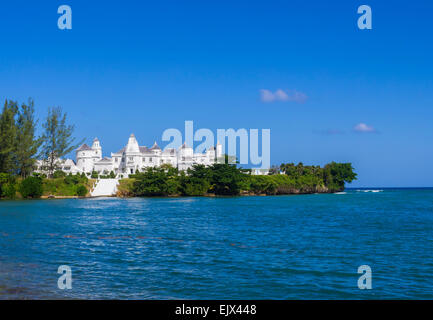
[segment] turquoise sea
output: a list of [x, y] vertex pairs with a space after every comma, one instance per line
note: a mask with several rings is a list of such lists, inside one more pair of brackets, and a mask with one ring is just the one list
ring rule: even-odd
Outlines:
[[[0, 201], [0, 299], [72, 299], [76, 298], [95, 299], [433, 299], [433, 189], [349, 189], [342, 193], [271, 197], [111, 199], [8, 201]], [[372, 270], [372, 290], [359, 290], [357, 283], [360, 276], [357, 272], [360, 265], [369, 265]], [[59, 265], [69, 265], [72, 271], [72, 289], [60, 290], [57, 286]]]

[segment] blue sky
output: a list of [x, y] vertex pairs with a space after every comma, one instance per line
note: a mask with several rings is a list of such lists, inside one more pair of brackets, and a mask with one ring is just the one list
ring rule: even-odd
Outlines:
[[[161, 144], [161, 133], [168, 128], [177, 128], [183, 131], [185, 120], [193, 120], [196, 129], [201, 128], [248, 128], [271, 128], [271, 163], [300, 162], [307, 164], [324, 164], [331, 161], [352, 162], [360, 178], [352, 186], [432, 186], [433, 96], [433, 2], [424, 1], [277, 1], [66, 1], [12, 1], [0, 4], [0, 99], [24, 101], [29, 97], [34, 97], [39, 119], [44, 117], [48, 106], [60, 106], [68, 112], [70, 122], [75, 124], [77, 139], [86, 138], [89, 144], [95, 136], [100, 138], [105, 155], [124, 146], [131, 132], [135, 133], [141, 145], [151, 145], [155, 139]], [[362, 4], [370, 4], [373, 14], [373, 30], [358, 30], [357, 25], [357, 7]], [[57, 25], [57, 9], [62, 3], [72, 7], [72, 30], [58, 30]], [[285, 91], [289, 98], [270, 102], [262, 102], [260, 90]], [[373, 132], [356, 132], [353, 128], [361, 123], [361, 129], [373, 128]], [[306, 99], [293, 99], [295, 93]]]

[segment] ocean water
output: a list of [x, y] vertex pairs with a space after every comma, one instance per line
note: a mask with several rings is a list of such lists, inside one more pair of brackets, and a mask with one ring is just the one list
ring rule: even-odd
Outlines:
[[[433, 189], [379, 189], [362, 190], [350, 189], [338, 194], [324, 194], [264, 197], [206, 198], [98, 199], [70, 200], [0, 201], [0, 299], [290, 299], [433, 299]], [[60, 290], [56, 284], [60, 276], [57, 272], [60, 265], [69, 265], [72, 271], [72, 290]], [[372, 290], [358, 289], [358, 268], [362, 265], [370, 265], [372, 272]]]

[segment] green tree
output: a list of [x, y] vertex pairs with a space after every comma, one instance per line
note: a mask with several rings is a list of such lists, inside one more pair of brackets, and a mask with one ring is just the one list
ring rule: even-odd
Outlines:
[[43, 188], [42, 179], [39, 177], [28, 177], [21, 181], [21, 182], [19, 186], [19, 191], [23, 197], [24, 198], [39, 198], [42, 196], [43, 192]]
[[332, 162], [324, 166], [323, 173], [323, 179], [326, 186], [332, 191], [339, 191], [343, 190], [346, 182], [350, 183], [357, 178], [357, 174], [353, 171], [354, 169], [351, 163], [340, 163]]
[[298, 176], [298, 172], [299, 172], [294, 164], [295, 163], [291, 163], [285, 164], [284, 163], [280, 165], [281, 172], [282, 171], [287, 175], [294, 177]]
[[201, 196], [208, 192], [210, 186], [210, 182], [211, 172], [208, 168], [203, 165], [194, 165], [193, 167], [188, 169], [186, 174], [182, 171], [179, 178], [180, 182], [180, 186], [182, 195], [189, 196]]
[[7, 173], [14, 173], [15, 169], [14, 164], [14, 157], [13, 157], [16, 145], [16, 133], [17, 131], [15, 121], [15, 117], [17, 113], [17, 106], [16, 102], [6, 100], [0, 117], [0, 172]]
[[41, 139], [42, 139], [42, 149], [41, 156], [46, 164], [49, 175], [51, 178], [53, 173], [57, 168], [57, 162], [59, 159], [78, 147], [79, 143], [75, 144], [72, 136], [74, 129], [74, 125], [67, 125], [66, 120], [67, 114], [63, 112], [60, 107], [54, 107], [48, 109], [48, 115], [44, 124], [43, 123], [44, 133]]
[[210, 177], [210, 181], [211, 185], [210, 190], [219, 195], [238, 195], [240, 192], [242, 180], [244, 175], [241, 170], [237, 168], [235, 164], [220, 164], [216, 163], [210, 167], [211, 172]]
[[274, 176], [273, 178], [272, 175], [266, 175], [262, 176], [251, 176], [249, 177], [250, 183], [250, 190], [257, 194], [259, 194], [263, 193], [271, 195], [276, 193], [278, 185], [277, 184], [274, 180]]
[[16, 190], [16, 178], [10, 174], [6, 173], [0, 173], [0, 197], [5, 197], [11, 199], [15, 198]]
[[161, 196], [174, 195], [179, 193], [180, 186], [179, 182], [178, 171], [177, 169], [172, 167], [167, 169], [163, 168], [159, 168], [149, 167], [144, 172], [136, 174], [134, 177], [135, 179], [132, 188], [133, 193], [137, 196]]
[[81, 197], [82, 197], [86, 196], [88, 192], [87, 188], [83, 185], [79, 185], [77, 188], [77, 195]]
[[52, 178], [58, 179], [56, 178], [62, 178], [66, 177], [66, 172], [65, 172], [61, 170], [57, 170], [52, 174]]
[[67, 184], [72, 185], [76, 185], [80, 183], [83, 179], [80, 175], [75, 175], [69, 174], [64, 178], [64, 182]]
[[34, 116], [34, 101], [30, 98], [27, 105], [23, 103], [18, 113], [16, 124], [16, 131], [15, 148], [13, 156], [17, 175], [24, 177], [29, 176], [33, 170], [35, 165], [37, 152], [41, 144], [41, 140], [35, 137], [35, 133], [37, 122]]

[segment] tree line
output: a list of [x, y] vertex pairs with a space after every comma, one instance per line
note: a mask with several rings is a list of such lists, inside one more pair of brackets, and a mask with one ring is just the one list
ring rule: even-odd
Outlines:
[[35, 109], [33, 99], [29, 99], [27, 103], [22, 103], [20, 106], [16, 101], [6, 100], [0, 115], [0, 173], [8, 174], [25, 178], [31, 175], [35, 167], [36, 161], [38, 158], [44, 161], [49, 176], [51, 176], [57, 168], [57, 160], [75, 149], [79, 145], [74, 142], [72, 135], [75, 127], [67, 124], [67, 114], [59, 107], [52, 107], [48, 108], [48, 113], [41, 127], [42, 134], [37, 137], [38, 125], [39, 121], [35, 118]]
[[21, 104], [12, 100], [6, 100], [0, 114], [0, 197], [14, 198], [17, 191], [25, 198], [29, 197], [36, 198], [42, 196], [42, 178], [37, 176], [31, 176], [36, 167], [36, 159], [41, 159], [49, 177], [52, 178], [58, 167], [58, 160], [70, 152], [78, 146], [72, 136], [75, 126], [67, 124], [67, 114], [59, 107], [50, 107], [46, 116], [40, 128], [38, 119], [36, 119], [34, 101], [30, 98], [27, 102]]
[[317, 166], [304, 166], [301, 162], [297, 165], [291, 164], [284, 164], [271, 170], [268, 175], [251, 175], [250, 170], [239, 168], [235, 165], [226, 163], [209, 166], [196, 165], [185, 171], [181, 171], [167, 164], [160, 167], [150, 168], [143, 172], [137, 173], [124, 181], [120, 188], [121, 194], [128, 196], [198, 196], [209, 195], [234, 196], [242, 194], [264, 194], [268, 195], [337, 192], [344, 189], [345, 183], [349, 183], [357, 178], [351, 163], [340, 163], [332, 162], [323, 167]]

